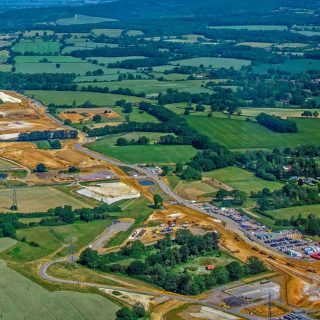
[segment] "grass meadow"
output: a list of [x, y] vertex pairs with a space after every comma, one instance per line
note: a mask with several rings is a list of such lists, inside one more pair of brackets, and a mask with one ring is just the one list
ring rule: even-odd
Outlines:
[[285, 208], [274, 210], [270, 210], [266, 211], [267, 213], [271, 215], [276, 219], [290, 219], [292, 215], [297, 217], [301, 212], [301, 216], [305, 217], [312, 213], [313, 214], [315, 214], [319, 219], [320, 217], [320, 205], [318, 204], [316, 205], [299, 206], [295, 207]]
[[15, 45], [13, 49], [15, 52], [19, 52], [23, 54], [27, 52], [32, 52], [36, 54], [45, 55], [54, 55], [59, 53], [60, 47], [60, 43], [56, 41], [46, 41], [38, 39], [36, 40], [24, 40], [19, 42]]
[[27, 90], [26, 93], [29, 96], [33, 96], [39, 100], [46, 105], [51, 103], [60, 104], [64, 104], [73, 105], [74, 100], [77, 107], [88, 101], [98, 106], [114, 106], [116, 102], [122, 99], [126, 100], [127, 102], [138, 103], [142, 101], [150, 102], [150, 100], [142, 98], [132, 96], [128, 96], [113, 94], [100, 93], [88, 92], [66, 91], [57, 91], [35, 90]]
[[278, 182], [264, 180], [257, 177], [252, 173], [246, 170], [236, 167], [228, 167], [208, 172], [203, 174], [204, 177], [214, 178], [226, 184], [235, 189], [246, 192], [248, 195], [252, 191], [256, 192], [261, 190], [264, 188], [268, 188], [271, 190], [281, 189], [282, 184]]
[[68, 291], [62, 291], [50, 292], [27, 278], [9, 268], [4, 261], [0, 261], [0, 270], [1, 274], [0, 281], [0, 314], [3, 319], [13, 320], [18, 319], [32, 320], [41, 319], [81, 320], [97, 320], [110, 319], [114, 318], [116, 312], [119, 308], [116, 304], [97, 294], [83, 293]]
[[186, 118], [190, 125], [201, 133], [205, 134], [210, 138], [212, 142], [216, 142], [224, 145], [228, 148], [235, 149], [268, 148], [295, 146], [306, 144], [311, 144], [320, 145], [320, 124], [319, 119], [295, 119], [299, 130], [299, 133], [276, 133], [262, 126], [255, 122], [249, 121], [232, 120], [220, 118], [212, 118], [193, 116], [191, 116]]
[[124, 162], [129, 163], [161, 164], [173, 164], [179, 162], [185, 162], [189, 159], [196, 154], [196, 150], [191, 146], [150, 145], [144, 145], [122, 146], [108, 146], [106, 138], [97, 141], [87, 147], [93, 150], [104, 154], [111, 157], [119, 159]]
[[251, 61], [242, 59], [225, 58], [205, 57], [201, 57], [199, 58], [195, 58], [172, 61], [171, 60], [171, 64], [176, 65], [187, 66], [191, 66], [200, 67], [198, 66], [202, 65], [205, 67], [220, 68], [228, 68], [232, 67], [237, 70], [238, 70], [243, 66], [247, 66], [251, 64]]
[[[70, 205], [75, 208], [89, 207], [86, 203], [68, 194], [53, 187], [29, 187], [17, 188], [17, 195], [19, 212], [23, 213], [38, 212], [44, 212], [51, 208], [54, 208], [59, 206]], [[9, 212], [12, 204], [12, 189], [0, 189], [0, 212]], [[39, 194], [41, 197], [41, 201], [39, 201]]]

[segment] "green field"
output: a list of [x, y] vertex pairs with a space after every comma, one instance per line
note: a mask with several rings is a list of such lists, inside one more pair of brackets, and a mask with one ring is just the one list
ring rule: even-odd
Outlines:
[[270, 210], [266, 211], [267, 213], [271, 215], [276, 219], [290, 219], [292, 215], [297, 217], [300, 212], [303, 217], [307, 217], [311, 213], [316, 215], [319, 219], [320, 217], [320, 205], [309, 205], [307, 206], [301, 206], [295, 207], [285, 208], [274, 210]]
[[[197, 80], [175, 81], [168, 81], [146, 80], [124, 80], [120, 81], [104, 82], [96, 83], [93, 85], [100, 87], [107, 87], [111, 90], [115, 90], [121, 88], [128, 88], [132, 90], [137, 93], [142, 92], [149, 94], [153, 94], [164, 93], [170, 88], [180, 91], [188, 92], [193, 93], [208, 92], [209, 94], [212, 90], [202, 87], [207, 81]], [[79, 84], [79, 87], [85, 87], [93, 84], [88, 82]]]
[[[86, 203], [79, 200], [53, 187], [25, 187], [23, 188], [17, 188], [17, 195], [19, 212], [23, 213], [36, 212], [44, 212], [51, 208], [66, 205], [70, 205], [75, 208], [89, 207]], [[9, 212], [12, 204], [12, 189], [0, 189], [0, 212]], [[39, 195], [41, 195], [41, 201], [39, 201]]]
[[49, 255], [64, 247], [62, 255], [68, 254], [66, 247], [71, 240], [71, 238], [74, 238], [75, 250], [76, 252], [87, 245], [103, 232], [106, 227], [113, 221], [109, 220], [96, 220], [88, 223], [78, 221], [72, 224], [50, 227], [37, 227], [17, 230], [17, 238], [20, 239], [25, 236], [27, 242], [33, 241], [39, 245], [39, 247], [35, 247], [23, 242], [19, 242], [12, 247], [8, 249], [1, 254], [1, 258], [19, 262], [26, 262], [35, 260]]
[[92, 72], [101, 69], [107, 73], [109, 71], [104, 67], [99, 66], [86, 62], [81, 61], [79, 62], [74, 62], [58, 63], [58, 67], [56, 63], [16, 63], [16, 72], [18, 73], [35, 74], [39, 72], [39, 69], [46, 73], [73, 73], [77, 75], [85, 75], [88, 71]]
[[320, 61], [318, 60], [306, 59], [296, 59], [294, 60], [286, 60], [284, 63], [280, 64], [262, 64], [255, 67], [254, 66], [253, 72], [261, 74], [263, 74], [267, 73], [269, 69], [273, 69], [287, 72], [296, 73], [305, 72], [309, 70], [320, 70]]
[[60, 49], [60, 43], [55, 41], [45, 41], [37, 39], [32, 41], [26, 40], [21, 41], [16, 44], [13, 48], [15, 52], [19, 52], [23, 54], [27, 52], [32, 52], [36, 54], [43, 55], [54, 55], [58, 53]]
[[242, 59], [225, 58], [205, 57], [201, 57], [199, 58], [195, 58], [172, 61], [171, 60], [171, 64], [177, 65], [178, 64], [182, 66], [191, 66], [200, 67], [198, 66], [202, 65], [205, 67], [220, 68], [229, 68], [233, 67], [234, 69], [238, 70], [243, 66], [247, 66], [251, 64], [251, 61]]
[[277, 25], [228, 25], [224, 26], [210, 26], [207, 28], [212, 29], [226, 29], [245, 30], [256, 30], [260, 31], [277, 30], [287, 30], [287, 26]]
[[17, 241], [11, 238], [1, 238], [0, 241], [0, 252], [2, 252], [8, 249], [17, 243]]
[[104, 154], [111, 157], [119, 159], [124, 162], [129, 163], [166, 164], [167, 163], [185, 162], [189, 159], [196, 154], [196, 150], [190, 146], [177, 146], [155, 145], [144, 145], [124, 146], [120, 147], [116, 146], [110, 146], [104, 141], [109, 138], [106, 138], [99, 140], [89, 146], [89, 148], [93, 150]]
[[113, 21], [117, 21], [114, 19], [109, 18], [95, 17], [77, 14], [74, 17], [57, 19], [55, 23], [59, 25], [67, 25], [86, 24], [92, 24], [106, 22]]
[[300, 118], [303, 111], [308, 111], [313, 112], [317, 111], [320, 112], [320, 109], [309, 109], [305, 108], [301, 109], [297, 109], [273, 108], [241, 108], [242, 114], [242, 116], [256, 117], [258, 115], [263, 112], [265, 113], [274, 115], [279, 116], [282, 118], [289, 118], [287, 117], [294, 118]]
[[35, 283], [9, 268], [4, 261], [0, 261], [0, 273], [1, 271], [0, 285], [1, 289], [0, 294], [0, 315], [2, 319], [13, 320], [23, 319], [28, 320], [53, 319], [68, 320], [92, 320], [113, 319], [117, 310], [119, 309], [117, 305], [101, 296], [96, 294], [80, 293], [69, 291], [64, 291], [50, 292]]
[[268, 188], [271, 190], [281, 189], [282, 184], [278, 182], [268, 181], [261, 179], [257, 177], [252, 173], [243, 169], [236, 167], [228, 167], [208, 172], [203, 174], [204, 177], [209, 177], [214, 178], [230, 186], [235, 189], [246, 192], [248, 195], [252, 191], [256, 192], [261, 190], [264, 188]]
[[98, 106], [114, 106], [116, 102], [122, 99], [126, 100], [127, 102], [138, 103], [142, 101], [150, 102], [150, 100], [142, 98], [131, 96], [118, 95], [114, 94], [98, 93], [89, 92], [65, 91], [56, 91], [34, 90], [27, 90], [26, 93], [29, 96], [33, 96], [39, 100], [46, 105], [51, 103], [60, 104], [65, 104], [72, 105], [75, 100], [76, 106], [79, 106], [88, 101]]
[[271, 131], [255, 122], [252, 122], [228, 119], [192, 116], [186, 118], [189, 124], [194, 128], [200, 132], [207, 135], [213, 141], [224, 145], [229, 148], [234, 149], [261, 148], [268, 148], [294, 146], [309, 144], [319, 145], [320, 141], [320, 124], [319, 119], [294, 119], [298, 126], [299, 132], [297, 133], [276, 133]]
[[[39, 63], [41, 60], [46, 59], [51, 63], [83, 63], [87, 62], [79, 58], [77, 58], [69, 56], [17, 56], [14, 58], [16, 63]], [[41, 66], [47, 64], [45, 63], [41, 63]]]

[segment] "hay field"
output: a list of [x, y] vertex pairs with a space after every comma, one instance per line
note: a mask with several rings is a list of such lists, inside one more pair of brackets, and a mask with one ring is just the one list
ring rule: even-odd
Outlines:
[[209, 172], [203, 173], [203, 176], [206, 177], [214, 178], [226, 184], [235, 189], [246, 192], [246, 193], [250, 194], [251, 191], [255, 191], [254, 192], [262, 190], [264, 188], [269, 188], [271, 191], [282, 188], [282, 184], [278, 182], [268, 181], [261, 179], [257, 177], [252, 173], [243, 169], [236, 167], [228, 167]]
[[[122, 80], [124, 81], [119, 81], [105, 82], [95, 83], [95, 86], [104, 87], [108, 87], [111, 91], [120, 88], [129, 88], [137, 93], [143, 92], [148, 95], [149, 94], [153, 94], [164, 93], [170, 88], [180, 91], [194, 93], [198, 93], [202, 92], [207, 93], [212, 93], [212, 90], [201, 87], [207, 82], [202, 80], [196, 80], [174, 81], [169, 81], [147, 80]], [[79, 87], [85, 87], [93, 83], [89, 83], [87, 82], [79, 84]]]
[[238, 70], [243, 66], [247, 66], [251, 64], [251, 61], [242, 59], [225, 58], [205, 57], [201, 57], [199, 58], [183, 59], [181, 60], [171, 61], [171, 64], [176, 65], [187, 66], [191, 66], [200, 67], [198, 66], [202, 65], [205, 67], [220, 68], [228, 68], [232, 67], [237, 70]]
[[43, 319], [52, 320], [58, 319], [63, 320], [96, 320], [111, 319], [115, 316], [115, 312], [119, 309], [117, 305], [107, 299], [95, 294], [81, 293], [65, 291], [50, 292], [35, 283], [9, 268], [4, 261], [0, 261], [0, 270], [1, 274], [0, 281], [0, 312], [1, 318], [9, 320], [17, 320], [21, 319], [28, 320], [39, 320]]
[[294, 118], [301, 118], [301, 113], [304, 111], [309, 111], [313, 112], [317, 111], [320, 112], [320, 109], [309, 109], [305, 108], [299, 109], [294, 109], [274, 108], [241, 108], [242, 114], [242, 116], [256, 117], [258, 115], [263, 112], [265, 113], [274, 115], [279, 116], [282, 118], [289, 118], [287, 117]]
[[293, 207], [274, 210], [270, 210], [266, 211], [267, 213], [271, 215], [276, 219], [290, 219], [292, 215], [297, 217], [301, 212], [302, 217], [306, 217], [310, 214], [313, 214], [320, 218], [320, 205], [319, 204], [315, 205], [310, 205]]
[[124, 146], [120, 147], [116, 146], [109, 146], [104, 143], [104, 138], [88, 146], [93, 150], [104, 154], [111, 157], [119, 159], [122, 161], [129, 163], [167, 164], [170, 163], [185, 162], [195, 155], [196, 151], [193, 147], [189, 146], [144, 145]]
[[60, 49], [60, 43], [55, 41], [46, 41], [38, 39], [33, 41], [29, 40], [23, 40], [19, 42], [15, 45], [13, 49], [15, 52], [19, 52], [23, 54], [27, 52], [32, 52], [36, 54], [46, 55], [53, 55], [58, 53]]
[[4, 160], [5, 159], [0, 159], [0, 169], [9, 169], [15, 167], [16, 167], [16, 166], [8, 161]]
[[229, 148], [234, 149], [267, 148], [294, 146], [305, 144], [311, 144], [320, 145], [320, 132], [319, 119], [295, 119], [299, 130], [299, 133], [276, 133], [262, 126], [255, 122], [242, 121], [238, 120], [218, 118], [212, 118], [193, 116], [186, 118], [189, 124], [194, 128], [204, 134], [208, 135], [211, 140], [224, 145]]
[[[17, 56], [14, 58], [16, 63], [40, 63], [41, 60], [46, 59], [51, 63], [83, 63], [87, 62], [79, 58], [77, 58], [70, 56]], [[44, 64], [46, 63], [41, 63], [41, 67]]]
[[72, 224], [50, 227], [37, 227], [17, 230], [17, 237], [20, 239], [25, 236], [27, 243], [32, 241], [40, 245], [37, 247], [32, 246], [25, 242], [18, 242], [12, 247], [1, 253], [0, 257], [6, 260], [11, 260], [17, 262], [27, 262], [36, 260], [43, 257], [47, 256], [60, 249], [61, 255], [67, 255], [67, 244], [70, 243], [71, 238], [73, 238], [76, 252], [91, 242], [100, 234], [104, 231], [107, 226], [111, 224], [112, 220], [109, 220], [97, 220], [87, 223], [80, 221], [78, 221]]
[[[88, 204], [77, 199], [53, 187], [28, 187], [24, 188], [17, 188], [17, 195], [19, 212], [23, 213], [38, 212], [44, 212], [51, 208], [54, 208], [59, 206], [70, 205], [74, 208], [88, 207]], [[10, 211], [10, 207], [12, 204], [12, 190], [8, 189], [0, 189], [0, 212], [6, 212]]]
[[126, 96], [122, 95], [101, 93], [85, 92], [68, 91], [34, 90], [26, 90], [26, 94], [29, 96], [34, 96], [39, 100], [46, 105], [51, 103], [72, 105], [75, 100], [76, 106], [79, 106], [88, 101], [98, 106], [111, 106], [115, 105], [116, 101], [123, 99], [127, 101], [127, 102], [138, 103], [142, 101], [150, 102], [150, 100], [142, 98], [131, 96]]

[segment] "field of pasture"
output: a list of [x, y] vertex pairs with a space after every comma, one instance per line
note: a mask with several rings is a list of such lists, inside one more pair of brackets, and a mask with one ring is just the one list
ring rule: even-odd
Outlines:
[[224, 145], [229, 148], [234, 149], [267, 148], [294, 146], [305, 144], [312, 144], [319, 145], [320, 141], [320, 132], [319, 119], [295, 119], [299, 130], [299, 133], [278, 133], [271, 131], [255, 122], [251, 121], [244, 121], [229, 119], [191, 116], [187, 118], [188, 123], [194, 128], [207, 135], [213, 141]]

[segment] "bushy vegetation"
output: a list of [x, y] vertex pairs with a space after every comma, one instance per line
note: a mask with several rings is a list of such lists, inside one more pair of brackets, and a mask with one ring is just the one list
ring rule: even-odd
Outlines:
[[[159, 240], [155, 245], [146, 247], [140, 241], [136, 241], [125, 246], [117, 252], [111, 253], [101, 256], [95, 251], [91, 249], [85, 249], [80, 256], [80, 263], [92, 269], [97, 269], [108, 272], [114, 272], [123, 273], [128, 275], [148, 282], [163, 288], [163, 289], [181, 294], [192, 295], [198, 294], [215, 286], [238, 280], [247, 275], [260, 273], [267, 270], [260, 260], [254, 257], [249, 258], [245, 266], [236, 261], [234, 261], [225, 266], [217, 267], [212, 271], [201, 274], [193, 274], [185, 270], [182, 272], [176, 271], [176, 267], [196, 257], [205, 256], [219, 252], [218, 247], [218, 233], [208, 233], [203, 236], [193, 236], [189, 230], [178, 230], [174, 240], [167, 236], [163, 239]], [[127, 259], [133, 260], [127, 267], [119, 262]]]

